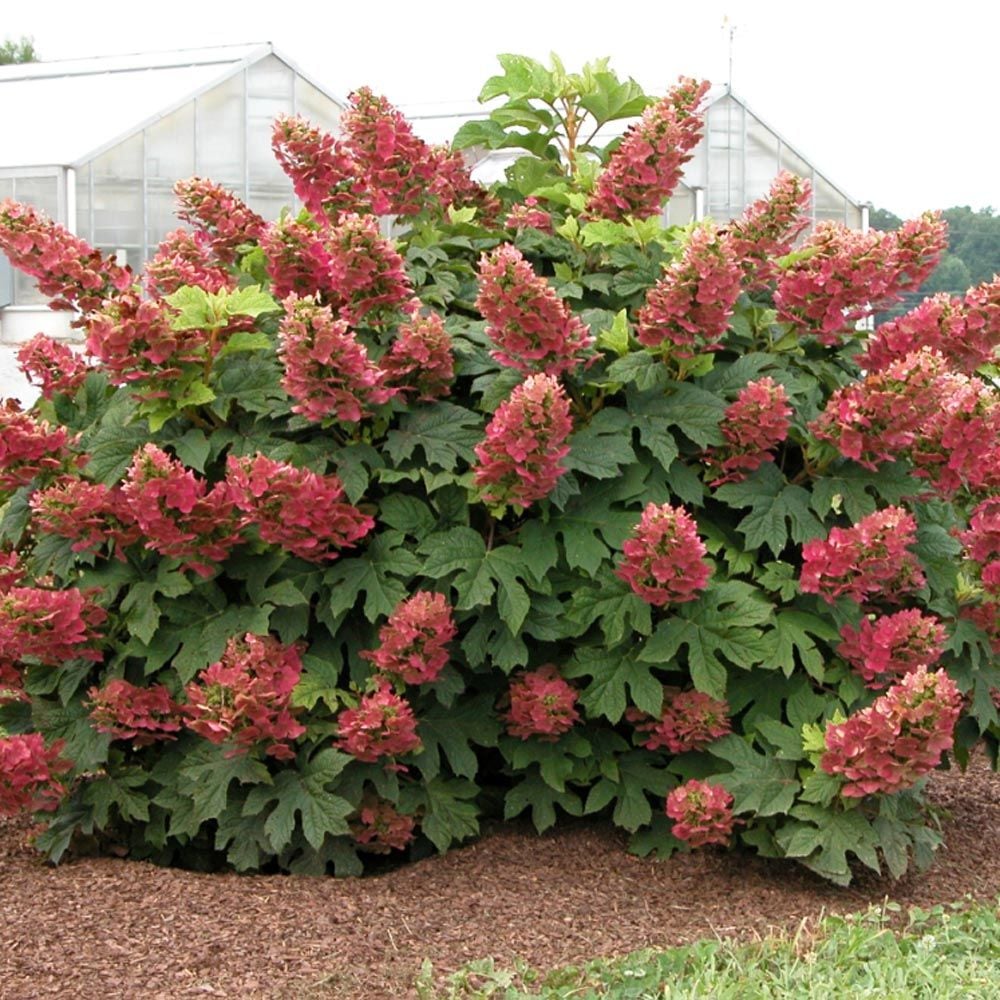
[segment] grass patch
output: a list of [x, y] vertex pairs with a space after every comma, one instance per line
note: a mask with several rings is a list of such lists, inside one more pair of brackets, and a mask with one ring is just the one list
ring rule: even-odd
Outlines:
[[838, 997], [902, 1000], [965, 998], [1000, 1000], [1000, 908], [960, 902], [927, 910], [912, 907], [904, 917], [898, 904], [888, 903], [863, 913], [803, 923], [795, 934], [768, 937], [749, 943], [713, 939], [665, 951], [643, 950], [621, 957], [542, 973], [522, 964], [511, 970], [498, 968], [490, 958], [469, 964], [436, 986], [432, 967], [426, 962], [416, 986], [420, 1000], [518, 1000], [531, 997], [547, 1000], [651, 1000], [778, 998], [829, 1000]]

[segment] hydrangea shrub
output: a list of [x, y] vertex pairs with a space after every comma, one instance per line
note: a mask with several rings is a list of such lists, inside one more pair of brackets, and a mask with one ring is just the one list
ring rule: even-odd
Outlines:
[[[0, 406], [0, 810], [39, 811], [38, 847], [58, 861], [79, 835], [164, 863], [315, 873], [358, 874], [368, 858], [418, 857], [475, 836], [484, 815], [529, 816], [541, 831], [563, 816], [609, 815], [642, 854], [738, 843], [846, 884], [856, 863], [896, 875], [929, 861], [940, 837], [921, 797], [927, 773], [982, 741], [996, 762], [1000, 681], [1000, 403], [997, 392], [1000, 281], [956, 299], [938, 296], [874, 331], [859, 321], [924, 279], [945, 243], [944, 226], [932, 212], [889, 234], [808, 225], [809, 183], [786, 173], [738, 219], [665, 228], [661, 213], [700, 134], [705, 83], [684, 78], [660, 101], [597, 62], [578, 74], [506, 55], [481, 95], [501, 106], [462, 127], [451, 149], [428, 147], [383, 97], [357, 90], [336, 138], [293, 116], [276, 121], [272, 145], [304, 209], [267, 222], [209, 179], [178, 182], [180, 230], [168, 236], [142, 277], [125, 270], [25, 205], [0, 203], [0, 249], [76, 319], [85, 353], [39, 338], [21, 349], [21, 366], [43, 395], [31, 410]], [[489, 191], [472, 181], [460, 152], [471, 145], [523, 152]], [[594, 145], [606, 124], [632, 120], [621, 140]]]

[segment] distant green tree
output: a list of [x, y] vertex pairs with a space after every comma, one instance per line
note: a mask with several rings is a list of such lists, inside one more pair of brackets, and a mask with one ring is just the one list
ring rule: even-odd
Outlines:
[[888, 210], [880, 208], [874, 208], [870, 211], [869, 218], [869, 222], [870, 228], [884, 231], [895, 230], [901, 225], [903, 221], [900, 217]]
[[991, 206], [974, 212], [969, 206], [949, 208], [942, 213], [949, 225], [949, 251], [961, 259], [968, 269], [971, 285], [992, 280], [993, 276], [1000, 273], [1000, 216], [996, 215]]
[[39, 58], [35, 48], [33, 38], [22, 36], [18, 42], [11, 39], [5, 39], [0, 45], [0, 65], [5, 65], [36, 62]]
[[918, 294], [922, 297], [940, 292], [947, 292], [951, 294], [959, 294], [964, 292], [973, 284], [968, 266], [960, 257], [955, 254], [946, 252], [936, 268], [921, 287]]

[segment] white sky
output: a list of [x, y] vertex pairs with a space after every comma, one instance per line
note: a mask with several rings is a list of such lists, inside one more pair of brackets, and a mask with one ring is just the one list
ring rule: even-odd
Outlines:
[[570, 70], [595, 57], [608, 56], [620, 76], [633, 76], [652, 94], [661, 94], [680, 73], [726, 83], [730, 48], [724, 16], [736, 25], [733, 65], [733, 91], [850, 195], [905, 216], [958, 204], [1000, 209], [1000, 141], [993, 114], [983, 111], [995, 89], [1000, 50], [1000, 6], [990, 0], [956, 0], [931, 7], [916, 0], [841, 0], [837, 3], [778, 0], [653, 0], [489, 0], [364, 0], [353, 2], [171, 0], [165, 3], [0, 0], [0, 39], [32, 35], [43, 60], [267, 40], [338, 96], [364, 84], [419, 113], [432, 112], [435, 102], [473, 102], [484, 80], [498, 70], [494, 54], [513, 51], [546, 60], [550, 51], [558, 52]]

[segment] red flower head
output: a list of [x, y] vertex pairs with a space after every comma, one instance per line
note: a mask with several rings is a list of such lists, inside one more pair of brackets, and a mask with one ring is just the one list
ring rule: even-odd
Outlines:
[[936, 616], [923, 614], [918, 610], [914, 609], [872, 619], [863, 618], [857, 630], [846, 624], [841, 630], [842, 641], [837, 650], [863, 678], [869, 688], [880, 689], [901, 676], [933, 666], [942, 654], [947, 633]]
[[664, 98], [646, 108], [640, 121], [629, 128], [598, 179], [587, 205], [588, 215], [619, 221], [628, 215], [643, 219], [657, 214], [680, 180], [682, 167], [689, 159], [701, 136], [702, 121], [698, 108], [709, 88], [709, 82], [682, 77]]
[[43, 334], [39, 333], [20, 347], [17, 354], [19, 366], [29, 382], [39, 387], [43, 398], [50, 399], [56, 394], [73, 395], [92, 369], [83, 359], [68, 346]]
[[180, 228], [169, 233], [159, 245], [156, 254], [145, 264], [146, 284], [150, 294], [157, 298], [163, 298], [170, 295], [183, 285], [197, 286], [210, 293], [236, 289], [236, 276], [220, 263], [213, 250], [210, 238], [202, 232], [192, 233]]
[[58, 667], [73, 659], [84, 659], [96, 662], [103, 660], [103, 654], [93, 647], [101, 639], [97, 629], [107, 618], [107, 612], [95, 603], [90, 592], [85, 593], [73, 587], [62, 590], [52, 590], [30, 587], [13, 587], [0, 594], [0, 664], [33, 661], [46, 666]]
[[647, 734], [641, 745], [651, 750], [664, 749], [671, 753], [681, 753], [694, 750], [702, 750], [712, 742], [731, 731], [728, 704], [696, 690], [681, 691], [673, 688], [664, 688], [665, 699], [660, 719], [652, 719], [639, 709], [629, 708], [625, 717], [635, 724], [636, 732]]
[[814, 539], [805, 543], [802, 550], [803, 562], [800, 585], [803, 592], [820, 594], [827, 603], [832, 603], [843, 594], [862, 605], [873, 598], [897, 604], [904, 594], [918, 590], [924, 585], [925, 579], [916, 558], [908, 549], [916, 540], [916, 523], [912, 515], [899, 507], [889, 507], [869, 515], [850, 528], [832, 528], [827, 540]]
[[351, 831], [355, 841], [363, 851], [379, 854], [389, 854], [392, 850], [403, 850], [413, 839], [416, 822], [413, 816], [400, 813], [390, 802], [371, 796], [366, 796], [359, 810], [357, 820], [351, 823]]
[[399, 390], [404, 393], [415, 393], [418, 400], [429, 401], [449, 395], [454, 376], [454, 359], [451, 339], [439, 314], [432, 313], [427, 316], [415, 316], [400, 326], [397, 338], [389, 351], [380, 360], [385, 385]]
[[134, 747], [148, 746], [158, 741], [173, 740], [182, 728], [180, 708], [164, 684], [141, 688], [122, 679], [111, 679], [102, 688], [92, 687], [88, 692], [91, 708], [89, 715], [98, 731], [111, 735], [113, 739], [130, 740]]
[[751, 204], [741, 216], [726, 227], [724, 237], [741, 269], [750, 289], [763, 287], [777, 275], [777, 269], [773, 260], [789, 253], [795, 239], [810, 223], [806, 213], [811, 199], [811, 187], [810, 182], [784, 170], [775, 179], [767, 196]]
[[248, 515], [248, 522], [257, 526], [262, 540], [278, 546], [312, 563], [336, 559], [344, 548], [353, 548], [374, 526], [374, 520], [343, 500], [343, 486], [336, 476], [321, 476], [309, 470], [278, 462], [258, 454], [253, 457], [238, 458], [230, 454], [227, 464], [227, 478], [235, 505]]
[[486, 438], [474, 448], [479, 462], [474, 471], [475, 483], [483, 500], [492, 505], [509, 505], [523, 509], [548, 496], [567, 469], [558, 463], [570, 451], [566, 441], [572, 429], [568, 399], [558, 381], [550, 375], [532, 375], [512, 391], [510, 398], [499, 406], [486, 429]]
[[290, 744], [305, 733], [305, 727], [295, 720], [296, 710], [289, 699], [300, 677], [302, 667], [298, 647], [284, 645], [270, 636], [260, 636], [248, 633], [242, 639], [230, 638], [221, 659], [199, 673], [197, 680], [186, 687], [187, 704], [181, 707], [187, 727], [213, 743], [231, 743], [233, 755], [248, 752], [252, 746], [266, 743], [265, 754], [283, 760], [293, 759], [295, 753]]
[[233, 193], [207, 179], [194, 177], [176, 182], [173, 190], [179, 202], [178, 217], [194, 226], [206, 239], [215, 257], [224, 264], [231, 264], [236, 258], [240, 246], [260, 239], [266, 227], [264, 220]]
[[394, 692], [388, 681], [381, 681], [374, 692], [363, 696], [357, 708], [343, 710], [338, 717], [339, 733], [335, 744], [360, 761], [372, 763], [384, 756], [396, 756], [422, 749], [422, 743], [416, 730], [417, 722], [409, 703]]
[[145, 547], [166, 556], [182, 560], [184, 566], [205, 577], [210, 576], [240, 540], [241, 519], [237, 512], [232, 487], [223, 480], [209, 489], [207, 483], [150, 442], [137, 452], [122, 487], [125, 507], [146, 538]]
[[27, 484], [40, 475], [61, 470], [75, 462], [68, 449], [75, 443], [64, 428], [53, 428], [46, 421], [38, 420], [30, 414], [21, 410], [16, 400], [7, 400], [0, 408], [0, 491], [9, 491]]
[[712, 572], [712, 565], [704, 559], [707, 550], [697, 533], [697, 524], [683, 508], [650, 503], [646, 507], [632, 538], [625, 541], [622, 547], [624, 558], [616, 572], [645, 602], [657, 606], [694, 600], [707, 584]]
[[449, 659], [447, 644], [455, 636], [457, 629], [452, 618], [451, 607], [443, 595], [429, 592], [420, 592], [398, 604], [379, 633], [379, 649], [362, 651], [360, 656], [374, 663], [378, 671], [397, 676], [410, 685], [434, 682]]
[[329, 306], [320, 306], [312, 299], [290, 296], [284, 301], [285, 315], [280, 324], [278, 355], [286, 371], [281, 385], [295, 401], [291, 410], [317, 422], [330, 417], [346, 422], [358, 422], [368, 415], [372, 406], [387, 402], [397, 390], [384, 386], [382, 372], [368, 357], [367, 348], [352, 334], [345, 320], [335, 319]]
[[648, 291], [645, 304], [638, 313], [637, 339], [646, 346], [665, 349], [676, 358], [688, 358], [698, 353], [721, 349], [719, 342], [726, 332], [740, 288], [742, 273], [730, 244], [707, 223], [693, 231], [679, 258], [668, 267], [663, 277]]
[[993, 595], [1000, 597], [1000, 496], [991, 496], [979, 503], [972, 511], [968, 530], [958, 535], [965, 549], [965, 556], [980, 565], [980, 578], [984, 588]]
[[97, 308], [105, 298], [112, 297], [129, 288], [132, 283], [132, 272], [106, 259], [94, 248], [33, 208], [10, 200], [5, 200], [0, 203], [0, 252], [4, 253], [16, 268], [37, 279], [38, 290], [52, 299], [51, 307], [57, 309], [78, 309], [84, 313]]
[[667, 796], [665, 810], [668, 817], [674, 821], [672, 831], [674, 836], [694, 847], [716, 844], [728, 846], [734, 823], [732, 811], [733, 797], [722, 786], [703, 781], [692, 779], [672, 790]]
[[47, 488], [33, 493], [29, 501], [32, 513], [32, 525], [35, 530], [71, 539], [73, 552], [96, 551], [107, 543], [114, 543], [117, 557], [123, 560], [122, 548], [137, 542], [142, 534], [127, 507], [120, 489], [111, 489], [103, 485], [76, 478], [64, 477]]
[[509, 690], [510, 708], [503, 716], [507, 723], [507, 732], [512, 736], [525, 740], [535, 736], [544, 741], [553, 742], [573, 727], [579, 719], [579, 713], [576, 708], [576, 691], [559, 673], [558, 668], [551, 663], [532, 671], [521, 672], [511, 681]]
[[[360, 192], [364, 183], [358, 167], [348, 152], [330, 135], [313, 126], [302, 117], [279, 116], [275, 122], [272, 138], [272, 147], [279, 164], [292, 181], [295, 193], [314, 217], [335, 219], [343, 212], [359, 211], [364, 207]], [[307, 293], [314, 289], [302, 289]]]
[[47, 748], [41, 733], [31, 733], [0, 738], [0, 816], [12, 816], [24, 809], [35, 811], [53, 811], [68, 791], [65, 786], [58, 777], [73, 768], [72, 763], [59, 757], [65, 744], [60, 739]]
[[553, 376], [574, 370], [585, 362], [584, 353], [591, 345], [592, 338], [586, 325], [555, 292], [544, 278], [537, 275], [518, 249], [511, 244], [503, 244], [489, 256], [483, 255], [479, 264], [480, 287], [475, 305], [487, 322], [487, 334], [498, 348], [490, 354], [503, 364], [528, 374], [542, 371]]
[[784, 387], [767, 377], [750, 383], [740, 392], [736, 401], [727, 408], [720, 429], [727, 443], [710, 460], [723, 474], [713, 482], [713, 486], [726, 482], [739, 481], [766, 462], [773, 460], [773, 451], [787, 436], [792, 411]]
[[956, 686], [946, 673], [918, 670], [906, 675], [870, 706], [856, 713], [843, 722], [828, 724], [825, 737], [826, 751], [819, 762], [826, 773], [845, 777], [842, 796], [860, 798], [870, 794], [893, 793], [913, 786], [918, 779], [938, 766], [943, 753], [952, 747], [954, 728], [960, 714], [962, 699]]

